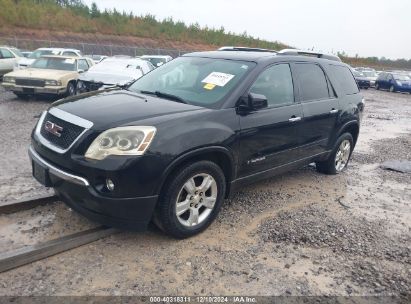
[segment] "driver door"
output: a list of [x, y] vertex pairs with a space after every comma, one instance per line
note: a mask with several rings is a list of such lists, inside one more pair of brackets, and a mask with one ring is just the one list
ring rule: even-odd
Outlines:
[[302, 119], [303, 113], [301, 104], [295, 102], [294, 85], [290, 65], [285, 63], [270, 66], [259, 75], [248, 92], [264, 95], [267, 99], [268, 107], [260, 110], [241, 115], [240, 120], [241, 129], [240, 134], [239, 177], [243, 177], [276, 167], [292, 162], [298, 158], [298, 147], [300, 142], [298, 129]]

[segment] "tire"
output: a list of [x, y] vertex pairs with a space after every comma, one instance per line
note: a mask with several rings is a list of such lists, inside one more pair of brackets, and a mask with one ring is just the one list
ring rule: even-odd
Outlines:
[[390, 92], [396, 92], [395, 88], [392, 84], [389, 89]]
[[379, 84], [377, 82], [375, 85], [375, 89], [378, 90], [380, 89]]
[[[225, 177], [220, 167], [216, 164], [210, 161], [200, 161], [187, 165], [173, 175], [166, 184], [161, 194], [155, 211], [154, 222], [157, 226], [167, 234], [179, 239], [187, 238], [199, 233], [207, 228], [213, 221], [217, 215], [220, 209], [225, 196], [226, 186]], [[180, 209], [180, 215], [177, 214], [177, 205]], [[209, 204], [208, 208], [202, 204]], [[203, 190], [200, 188], [204, 184]]]
[[73, 82], [69, 82], [67, 86], [66, 96], [72, 96], [76, 95], [76, 88]]
[[[334, 175], [340, 173], [346, 169], [352, 153], [354, 145], [353, 136], [349, 133], [343, 133], [338, 139], [335, 146], [328, 159], [324, 161], [316, 162], [317, 171], [326, 174]], [[349, 143], [348, 149], [346, 144]], [[336, 160], [338, 156], [338, 161]]]

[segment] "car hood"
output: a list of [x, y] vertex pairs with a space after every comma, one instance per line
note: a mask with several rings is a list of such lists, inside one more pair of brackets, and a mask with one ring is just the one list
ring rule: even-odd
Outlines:
[[78, 73], [74, 71], [55, 70], [47, 69], [37, 69], [29, 68], [27, 69], [19, 70], [9, 73], [8, 77], [9, 76], [10, 76], [18, 78], [26, 78], [45, 79], [56, 80], [61, 78], [72, 74], [77, 75]]
[[124, 85], [136, 80], [142, 76], [141, 72], [137, 71], [132, 74], [128, 73], [125, 71], [121, 75], [118, 71], [117, 73], [88, 71], [80, 75], [79, 80], [90, 82], [106, 84], [107, 85]]
[[[202, 107], [180, 103], [168, 100], [136, 93], [125, 90], [107, 90], [105, 91], [96, 91], [68, 98], [55, 102], [52, 107], [54, 107], [92, 122], [93, 124], [93, 129], [100, 130], [104, 130], [108, 128], [127, 125], [132, 125], [141, 121], [156, 117], [156, 121], [165, 121], [165, 116], [171, 116], [175, 119], [173, 114], [194, 111], [209, 110]], [[158, 120], [157, 117], [162, 117], [162, 119]]]
[[26, 58], [22, 58], [18, 60], [18, 64], [21, 65], [27, 66], [32, 64], [35, 60], [35, 59]]

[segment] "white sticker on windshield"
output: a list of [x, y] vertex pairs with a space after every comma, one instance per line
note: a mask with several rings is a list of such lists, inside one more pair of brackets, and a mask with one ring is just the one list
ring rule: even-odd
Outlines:
[[70, 64], [74, 64], [75, 63], [75, 59], [69, 58], [67, 59], [66, 60], [65, 58], [64, 63]]
[[59, 51], [55, 50], [54, 49], [51, 53], [54, 55], [58, 55], [59, 53]]
[[202, 80], [202, 83], [206, 83], [216, 85], [222, 87], [224, 87], [235, 75], [218, 72], [211, 72], [206, 78]]

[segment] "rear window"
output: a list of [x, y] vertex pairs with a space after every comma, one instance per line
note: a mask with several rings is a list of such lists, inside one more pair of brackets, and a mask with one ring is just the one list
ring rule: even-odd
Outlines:
[[348, 95], [355, 94], [359, 92], [359, 90], [356, 82], [349, 68], [344, 66], [342, 66], [330, 65], [330, 68], [335, 76], [336, 80], [338, 83], [341, 89], [343, 94]]

